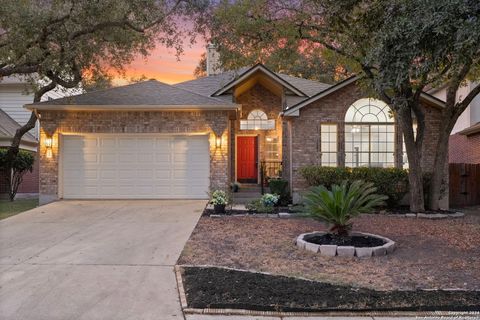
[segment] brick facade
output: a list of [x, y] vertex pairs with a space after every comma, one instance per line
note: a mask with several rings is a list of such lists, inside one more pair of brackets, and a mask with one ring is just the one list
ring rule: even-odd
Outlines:
[[480, 164], [480, 133], [477, 133], [469, 135], [464, 135], [457, 133], [458, 134], [451, 135], [449, 139], [449, 163], [463, 163]]
[[[318, 145], [320, 137], [319, 126], [324, 123], [337, 124], [337, 162], [340, 167], [345, 165], [345, 115], [349, 107], [357, 100], [368, 96], [355, 84], [351, 84], [301, 109], [299, 117], [289, 117], [284, 119], [284, 129], [290, 126], [292, 131], [284, 130], [283, 139], [284, 151], [283, 156], [284, 168], [284, 177], [291, 180], [292, 191], [294, 198], [299, 199], [299, 194], [307, 188], [307, 184], [299, 172], [302, 166], [320, 164], [320, 151]], [[425, 171], [432, 171], [435, 144], [438, 133], [440, 111], [433, 107], [425, 107], [426, 127], [424, 149], [424, 156], [422, 160], [422, 164]], [[397, 125], [395, 127], [396, 132], [395, 139], [395, 167], [402, 167], [402, 136]], [[291, 151], [292, 164], [289, 163], [289, 155]], [[290, 135], [292, 140], [290, 144], [289, 139]], [[291, 150], [288, 149], [291, 144]]]
[[[236, 136], [243, 135], [248, 135], [257, 136], [258, 142], [258, 161], [271, 160], [273, 159], [267, 159], [265, 152], [266, 139], [276, 137], [278, 138], [278, 146], [279, 156], [278, 161], [282, 161], [282, 121], [279, 115], [282, 110], [282, 103], [281, 98], [271, 92], [260, 84], [256, 84], [249, 90], [239, 96], [234, 101], [242, 106], [238, 119], [232, 121], [233, 132], [232, 141], [232, 174], [233, 179], [235, 179], [235, 169], [236, 165], [235, 152], [235, 148]], [[275, 130], [240, 130], [240, 120], [246, 120], [250, 112], [257, 109], [266, 113], [268, 119], [275, 119]]]
[[[181, 134], [206, 133], [210, 135], [210, 154], [211, 158], [210, 171], [210, 180], [211, 188], [227, 188], [229, 180], [229, 164], [228, 160], [229, 148], [228, 120], [230, 115], [228, 111], [179, 111], [173, 112], [145, 111], [41, 111], [40, 154], [40, 202], [45, 203], [58, 199], [59, 153], [59, 134], [64, 133], [165, 133]], [[52, 158], [47, 158], [44, 142], [47, 135], [53, 139]], [[216, 135], [222, 135], [222, 145], [220, 149], [216, 148], [215, 143]]]

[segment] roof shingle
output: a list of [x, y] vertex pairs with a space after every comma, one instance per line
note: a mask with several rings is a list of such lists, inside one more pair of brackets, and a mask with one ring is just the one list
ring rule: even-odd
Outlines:
[[170, 85], [154, 80], [150, 80], [123, 86], [115, 87], [103, 90], [93, 91], [78, 95], [37, 103], [32, 105], [109, 105], [127, 106], [130, 105], [163, 106], [223, 106], [231, 104], [233, 106], [231, 102], [228, 103], [223, 100], [205, 96], [182, 88]]

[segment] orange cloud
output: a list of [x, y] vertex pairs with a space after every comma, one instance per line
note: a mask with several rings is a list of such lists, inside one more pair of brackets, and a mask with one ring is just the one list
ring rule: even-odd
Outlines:
[[177, 60], [174, 50], [166, 48], [160, 45], [155, 48], [146, 59], [141, 56], [134, 60], [130, 65], [126, 66], [126, 79], [118, 78], [114, 80], [114, 84], [125, 84], [129, 78], [137, 78], [143, 75], [150, 79], [156, 79], [162, 82], [172, 84], [194, 79], [193, 72], [199, 61], [201, 54], [205, 52], [205, 48], [206, 44], [199, 38], [196, 43], [192, 45], [185, 45], [184, 52]]

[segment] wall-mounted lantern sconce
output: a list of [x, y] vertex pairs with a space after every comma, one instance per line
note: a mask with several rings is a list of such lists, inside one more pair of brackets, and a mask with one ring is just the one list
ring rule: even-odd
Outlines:
[[219, 148], [221, 148], [222, 144], [222, 136], [220, 135], [216, 135], [216, 146], [217, 150]]
[[46, 137], [44, 140], [44, 144], [46, 148], [46, 156], [47, 158], [51, 158], [52, 156], [52, 149], [53, 141], [52, 137]]

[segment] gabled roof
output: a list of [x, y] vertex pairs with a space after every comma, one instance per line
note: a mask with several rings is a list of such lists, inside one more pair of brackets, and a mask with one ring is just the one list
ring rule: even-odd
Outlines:
[[234, 110], [237, 105], [217, 98], [207, 97], [200, 94], [154, 80], [149, 80], [128, 85], [110, 88], [103, 90], [93, 91], [78, 95], [37, 103], [26, 105], [27, 108], [44, 109], [59, 109], [61, 105], [63, 109], [85, 109], [89, 110], [96, 109], [186, 109], [194, 108], [203, 109], [229, 108]]
[[[15, 134], [17, 129], [21, 127], [20, 125], [5, 112], [0, 108], [0, 147], [4, 147], [9, 146]], [[35, 137], [31, 134], [27, 132], [28, 133], [24, 134], [21, 140], [21, 148], [30, 150], [35, 151], [37, 146], [38, 142]]]
[[234, 79], [218, 90], [211, 95], [213, 96], [217, 96], [221, 95], [231, 89], [245, 80], [258, 71], [262, 72], [286, 88], [299, 96], [309, 96], [297, 88], [292, 84], [288, 82], [261, 64], [257, 64], [249, 69], [242, 73], [238, 78]]
[[[334, 85], [329, 87], [313, 96], [300, 102], [286, 109], [283, 114], [286, 116], [298, 116], [300, 109], [337, 91], [359, 80], [362, 77], [355, 75], [340, 82]], [[444, 107], [445, 102], [427, 93], [423, 92], [421, 94], [421, 98], [433, 104], [438, 107]]]
[[[257, 66], [248, 68], [246, 67], [238, 69], [234, 71], [228, 71], [215, 75], [203, 77], [196, 79], [183, 82], [173, 85], [179, 88], [185, 89], [211, 98], [216, 92], [217, 94], [214, 98], [231, 101], [231, 95], [222, 94], [218, 96], [218, 91], [223, 91], [227, 86], [230, 88], [241, 81], [248, 77], [247, 73]], [[268, 70], [268, 75], [277, 82], [286, 83], [305, 94], [300, 96], [296, 95], [291, 95], [287, 96], [287, 106], [293, 105], [330, 87], [331, 85], [312, 80], [304, 79], [280, 73], [274, 73], [264, 66], [262, 65], [261, 70]]]

